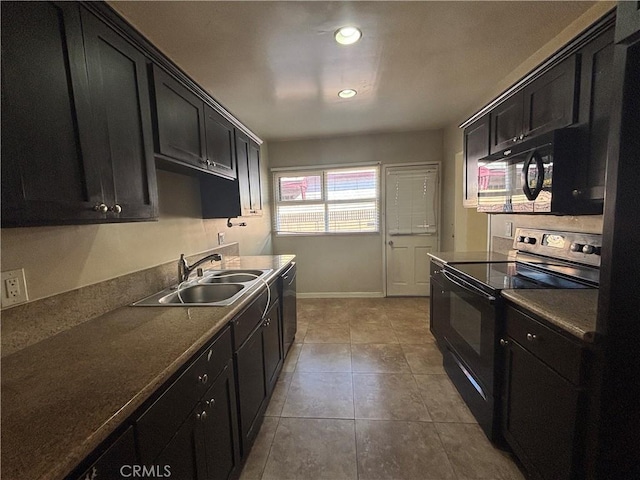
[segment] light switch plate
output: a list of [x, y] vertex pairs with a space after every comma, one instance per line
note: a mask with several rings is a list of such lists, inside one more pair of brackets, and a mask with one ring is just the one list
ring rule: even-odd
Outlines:
[[24, 269], [18, 269], [1, 273], [1, 286], [2, 290], [1, 301], [2, 308], [26, 302], [28, 300], [28, 296], [24, 272]]
[[505, 222], [505, 231], [504, 233], [506, 237], [512, 237], [513, 233], [513, 226], [512, 222]]
[[225, 241], [225, 234], [226, 233], [220, 232], [218, 234], [218, 245], [223, 245]]

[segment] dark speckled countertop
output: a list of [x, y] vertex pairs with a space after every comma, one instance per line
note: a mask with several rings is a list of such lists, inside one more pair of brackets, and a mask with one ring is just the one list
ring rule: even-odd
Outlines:
[[[227, 307], [122, 307], [3, 358], [1, 366], [2, 417], [2, 477], [8, 479], [61, 479], [71, 471], [137, 409], [152, 394], [250, 302], [264, 287], [259, 283], [235, 304]], [[265, 279], [269, 280], [279, 273], [295, 258], [291, 255], [236, 257], [225, 264], [226, 269], [274, 269]]]
[[596, 324], [598, 293], [598, 289], [581, 289], [577, 290], [563, 289], [520, 289], [516, 290], [502, 290], [501, 293], [504, 298], [528, 310], [553, 325], [557, 326], [581, 340], [590, 343], [596, 341]]

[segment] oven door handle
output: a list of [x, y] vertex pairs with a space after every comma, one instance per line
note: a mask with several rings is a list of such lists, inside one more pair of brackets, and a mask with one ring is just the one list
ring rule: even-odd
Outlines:
[[441, 272], [445, 277], [449, 281], [459, 287], [473, 294], [482, 296], [488, 301], [490, 305], [494, 304], [496, 300], [496, 296], [489, 295], [485, 292], [459, 278], [455, 277], [448, 272], [443, 269], [442, 268]]

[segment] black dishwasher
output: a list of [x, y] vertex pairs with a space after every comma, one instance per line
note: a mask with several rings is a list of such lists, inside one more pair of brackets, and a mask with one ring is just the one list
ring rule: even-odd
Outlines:
[[296, 291], [296, 272], [297, 270], [295, 262], [292, 262], [291, 267], [282, 274], [282, 315], [283, 323], [284, 351], [285, 357], [293, 343], [297, 329], [297, 314]]

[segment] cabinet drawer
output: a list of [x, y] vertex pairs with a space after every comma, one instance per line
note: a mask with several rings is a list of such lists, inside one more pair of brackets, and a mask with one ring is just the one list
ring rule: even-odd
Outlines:
[[549, 328], [522, 312], [511, 307], [507, 307], [506, 326], [507, 335], [524, 347], [528, 351], [540, 359], [557, 372], [576, 385], [580, 384], [581, 378], [581, 370], [584, 352], [582, 347]]
[[[234, 350], [236, 352], [262, 320], [268, 296], [266, 289], [259, 295], [245, 311], [232, 320], [231, 324], [233, 329], [234, 337]], [[279, 290], [275, 281], [269, 284], [271, 297], [269, 302], [270, 306], [274, 305], [279, 299]]]
[[218, 375], [222, 372], [228, 361], [232, 357], [230, 328], [227, 328], [180, 376], [143, 414], [136, 423], [136, 427], [140, 456], [143, 463], [153, 462], [156, 457], [185, 420], [196, 404], [202, 397]]
[[99, 458], [90, 468], [77, 478], [77, 480], [111, 480], [122, 479], [124, 474], [131, 471], [131, 466], [137, 463], [135, 452], [135, 446], [133, 428], [129, 427]]

